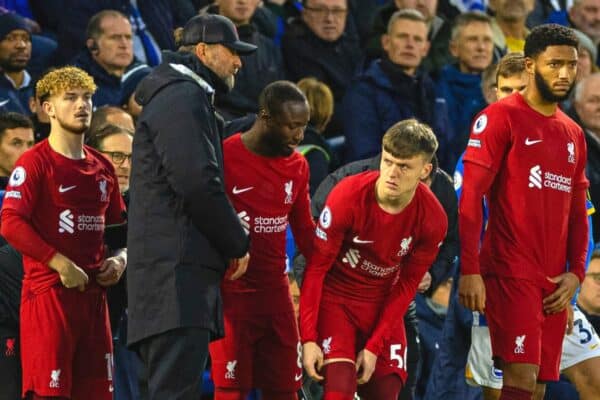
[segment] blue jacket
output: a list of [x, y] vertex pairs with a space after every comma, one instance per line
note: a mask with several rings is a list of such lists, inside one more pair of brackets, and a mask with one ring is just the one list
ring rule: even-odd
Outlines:
[[378, 59], [372, 62], [369, 67], [354, 80], [348, 88], [344, 98], [343, 105], [344, 134], [346, 138], [346, 161], [348, 162], [375, 156], [381, 152], [381, 139], [389, 127], [402, 120], [410, 118], [415, 118], [431, 126], [442, 147], [448, 134], [448, 116], [443, 99], [438, 99], [435, 92], [434, 83], [426, 72], [418, 72], [415, 78], [404, 75], [402, 87], [395, 86], [382, 67], [383, 60]]
[[454, 137], [450, 138], [444, 151], [445, 153], [444, 158], [443, 168], [449, 171], [454, 169], [459, 156], [465, 150], [469, 135], [472, 118], [487, 105], [481, 90], [481, 76], [478, 74], [466, 74], [459, 71], [455, 65], [446, 65], [440, 72], [438, 77], [436, 86], [437, 94], [445, 99], [451, 124], [453, 128]]
[[34, 95], [34, 86], [32, 80], [29, 85], [16, 90], [10, 80], [0, 71], [0, 112], [9, 112], [7, 111], [16, 112], [29, 116], [31, 113], [28, 104], [29, 98]]

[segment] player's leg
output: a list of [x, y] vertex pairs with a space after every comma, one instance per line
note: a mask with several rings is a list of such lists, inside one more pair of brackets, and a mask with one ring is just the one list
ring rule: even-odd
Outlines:
[[358, 393], [361, 400], [394, 400], [398, 399], [403, 386], [401, 377], [393, 373], [387, 375], [374, 377], [365, 384], [358, 387]]
[[416, 305], [414, 301], [412, 301], [404, 317], [404, 324], [406, 332], [407, 344], [408, 351], [406, 363], [407, 367], [407, 374], [406, 383], [402, 388], [399, 398], [401, 400], [409, 400], [414, 397], [421, 354], [420, 345], [418, 339], [419, 334], [418, 329], [418, 322], [416, 314]]
[[466, 371], [465, 375], [468, 384], [474, 386], [481, 386], [484, 400], [499, 400], [502, 386], [502, 371], [495, 367], [492, 355], [491, 343], [489, 331], [485, 317], [474, 311], [473, 316], [473, 325], [471, 331], [471, 344], [468, 355]]
[[27, 400], [71, 400], [67, 397], [45, 396], [40, 396], [35, 394], [31, 392], [29, 392], [27, 396], [24, 398]]
[[296, 391], [292, 392], [286, 391], [288, 392], [281, 392], [272, 390], [268, 390], [264, 389], [260, 392], [262, 393], [261, 399], [264, 400], [298, 400], [298, 397]]
[[600, 399], [600, 357], [594, 357], [583, 361], [563, 371], [563, 372], [575, 386], [581, 400], [585, 400]]
[[215, 387], [214, 398], [216, 400], [246, 400], [251, 390], [235, 389], [225, 388], [219, 387]]
[[342, 361], [338, 361], [334, 362], [331, 362], [323, 366], [322, 371], [324, 379], [323, 386], [324, 391], [323, 400], [353, 400], [357, 387], [357, 383], [356, 368], [354, 362]]

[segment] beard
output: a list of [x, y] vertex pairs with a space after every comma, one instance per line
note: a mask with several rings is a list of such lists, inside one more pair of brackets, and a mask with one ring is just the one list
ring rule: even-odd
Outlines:
[[234, 88], [235, 82], [235, 76], [233, 75], [228, 75], [222, 78], [223, 81], [230, 91]]
[[82, 135], [86, 133], [90, 126], [90, 118], [84, 123], [78, 124], [74, 124], [66, 122], [59, 118], [57, 118], [57, 121], [60, 127], [64, 130], [77, 135]]
[[0, 69], [6, 72], [10, 73], [14, 73], [23, 71], [26, 67], [27, 66], [27, 62], [23, 62], [17, 61], [10, 59], [6, 59], [1, 61], [0, 64]]
[[557, 103], [564, 101], [568, 98], [572, 90], [574, 85], [572, 84], [567, 92], [563, 95], [558, 95], [553, 92], [549, 84], [545, 80], [541, 74], [535, 69], [534, 77], [535, 75], [535, 83], [538, 90], [542, 98], [547, 101]]

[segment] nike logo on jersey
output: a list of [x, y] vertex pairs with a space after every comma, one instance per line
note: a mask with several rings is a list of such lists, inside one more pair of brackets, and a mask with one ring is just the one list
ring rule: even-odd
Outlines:
[[242, 188], [238, 189], [235, 185], [233, 189], [232, 188], [232, 193], [237, 195], [248, 191], [253, 189], [253, 187]]
[[296, 382], [301, 380], [303, 376], [301, 372], [300, 374], [295, 375], [294, 379], [295, 379]]
[[7, 100], [0, 101], [0, 107], [1, 107], [7, 104], [10, 100], [11, 99], [5, 99]]
[[526, 146], [529, 146], [542, 142], [542, 140], [531, 140], [528, 138], [526, 138], [525, 143]]
[[77, 187], [76, 186], [76, 185], [65, 187], [64, 187], [61, 185], [60, 184], [58, 191], [59, 189], [59, 193], [63, 193], [71, 190]]
[[364, 240], [359, 239], [359, 236], [355, 236], [353, 239], [353, 242], [357, 244], [367, 244], [374, 243], [374, 241]]

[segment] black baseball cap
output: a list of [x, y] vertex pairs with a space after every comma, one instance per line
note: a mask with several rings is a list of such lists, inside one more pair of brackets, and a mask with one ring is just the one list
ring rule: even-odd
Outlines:
[[196, 16], [190, 19], [184, 27], [182, 45], [194, 45], [201, 42], [208, 44], [221, 44], [243, 55], [253, 53], [257, 48], [257, 46], [240, 40], [235, 26], [232, 21], [226, 17], [215, 14], [205, 14]]

